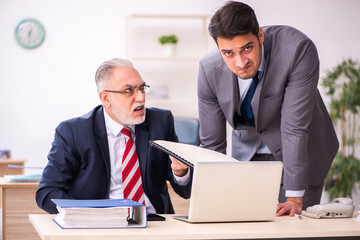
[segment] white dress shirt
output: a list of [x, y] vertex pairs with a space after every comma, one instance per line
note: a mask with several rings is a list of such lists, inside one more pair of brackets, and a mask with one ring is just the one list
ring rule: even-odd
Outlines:
[[[104, 116], [108, 142], [109, 151], [110, 159], [110, 165], [111, 173], [110, 184], [109, 199], [124, 199], [124, 188], [122, 185], [122, 160], [126, 145], [125, 142], [125, 135], [120, 132], [124, 126], [118, 123], [111, 118], [104, 109]], [[184, 177], [178, 177], [174, 174], [177, 183], [184, 186], [190, 181], [190, 170]], [[156, 213], [155, 209], [147, 196], [144, 191], [145, 204], [147, 208], [147, 213]], [[132, 138], [136, 143], [135, 129], [134, 125], [127, 126], [131, 129]]]

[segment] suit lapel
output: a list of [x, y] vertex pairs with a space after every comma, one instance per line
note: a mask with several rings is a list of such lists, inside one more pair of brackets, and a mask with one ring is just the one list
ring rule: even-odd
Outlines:
[[260, 103], [260, 99], [262, 99], [264, 94], [262, 90], [264, 85], [266, 82], [266, 76], [269, 60], [268, 62], [269, 58], [268, 57], [271, 50], [270, 45], [271, 47], [271, 39], [267, 37], [269, 36], [264, 32], [264, 36], [265, 40], [263, 45], [264, 47], [265, 65], [263, 73], [260, 79], [256, 89], [251, 103], [255, 120], [255, 128], [257, 129], [260, 123], [259, 122], [259, 117], [258, 119], [260, 109], [261, 107]]
[[235, 74], [227, 67], [223, 60], [219, 65], [215, 67], [214, 75], [214, 79], [220, 79], [217, 81], [215, 81], [215, 88], [218, 92], [217, 94], [219, 103], [227, 120], [232, 127], [235, 127], [234, 120], [234, 116], [236, 112], [240, 111], [240, 98], [239, 94], [237, 78]]
[[140, 125], [136, 125], [135, 129], [136, 139], [136, 149], [138, 156], [141, 173], [142, 179], [142, 183], [145, 190], [146, 188], [146, 180], [145, 182], [146, 177], [147, 155], [148, 149], [149, 143], [148, 145], [149, 137], [149, 132], [148, 130], [146, 121]]
[[98, 144], [101, 154], [103, 160], [106, 167], [107, 176], [108, 178], [106, 179], [110, 179], [110, 160], [108, 143], [104, 117], [103, 108], [104, 107], [102, 107], [97, 110], [95, 117], [94, 128], [95, 133], [98, 137]]

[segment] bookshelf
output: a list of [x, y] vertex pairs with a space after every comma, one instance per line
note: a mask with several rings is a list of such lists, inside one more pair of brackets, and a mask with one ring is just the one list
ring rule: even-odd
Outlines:
[[[206, 15], [162, 15], [134, 14], [127, 17], [126, 22], [126, 50], [127, 58], [132, 61], [142, 77], [151, 87], [146, 101], [148, 106], [170, 109], [175, 116], [181, 116], [198, 117], [197, 104], [197, 80], [199, 59], [214, 47], [213, 40], [209, 37], [207, 29], [210, 18]], [[159, 36], [175, 34], [178, 39], [174, 56], [168, 57], [163, 55], [162, 46], [158, 41]]]

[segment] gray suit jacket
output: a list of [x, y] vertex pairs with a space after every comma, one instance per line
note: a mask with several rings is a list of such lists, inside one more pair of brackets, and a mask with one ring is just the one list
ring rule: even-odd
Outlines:
[[253, 156], [262, 140], [276, 158], [284, 163], [284, 189], [291, 190], [305, 190], [308, 184], [317, 185], [323, 183], [339, 145], [331, 120], [317, 88], [319, 76], [319, 62], [316, 47], [310, 39], [298, 30], [288, 26], [263, 26], [264, 36], [265, 69], [256, 89], [252, 102], [255, 121], [255, 127], [243, 125], [237, 120], [241, 103], [239, 94], [237, 78], [226, 65], [217, 49], [206, 55], [200, 62], [198, 82], [198, 91], [201, 146], [207, 148], [226, 153], [226, 121], [233, 127], [232, 147], [232, 156], [240, 160], [248, 160]]

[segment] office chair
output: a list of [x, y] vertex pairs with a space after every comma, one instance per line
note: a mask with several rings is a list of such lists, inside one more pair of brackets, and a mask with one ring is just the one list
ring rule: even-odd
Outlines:
[[175, 130], [178, 137], [180, 143], [190, 144], [198, 146], [200, 145], [199, 130], [199, 121], [197, 118], [185, 117], [174, 117], [175, 122], [174, 123]]

